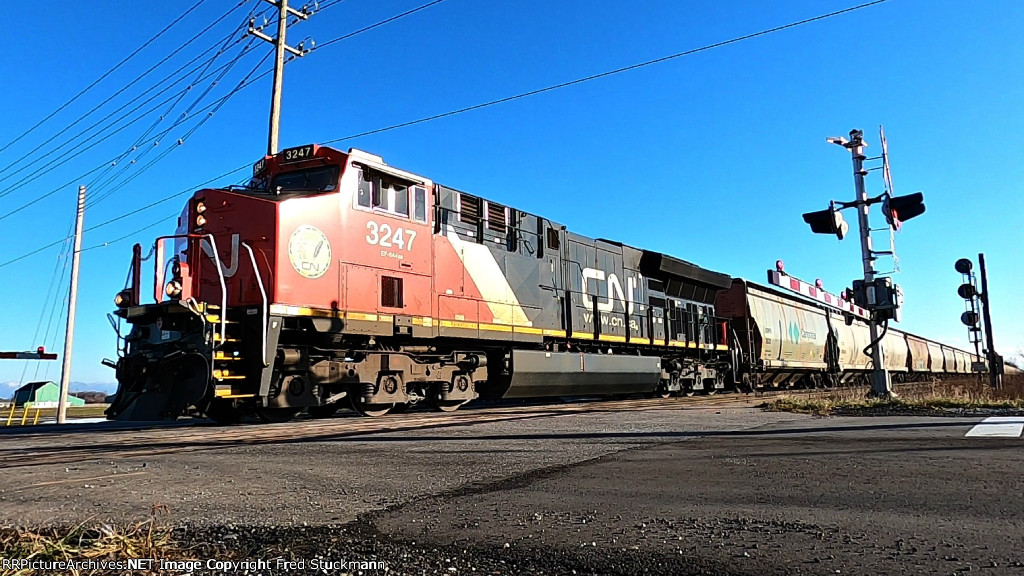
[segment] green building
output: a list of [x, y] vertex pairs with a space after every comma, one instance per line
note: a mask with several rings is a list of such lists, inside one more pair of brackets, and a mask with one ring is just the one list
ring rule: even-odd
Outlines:
[[[20, 406], [26, 403], [47, 403], [56, 406], [59, 401], [60, 391], [60, 387], [55, 383], [51, 381], [35, 382], [26, 384], [15, 391], [12, 401], [14, 404]], [[82, 406], [86, 403], [82, 399], [69, 395], [67, 399], [68, 406]]]

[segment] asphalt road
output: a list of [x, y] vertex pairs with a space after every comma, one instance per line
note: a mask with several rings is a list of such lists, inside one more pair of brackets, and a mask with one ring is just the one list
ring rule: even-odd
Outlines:
[[[4, 467], [0, 492], [0, 525], [141, 519], [158, 510], [162, 522], [183, 527], [183, 538], [256, 557], [363, 559], [386, 561], [391, 573], [608, 574], [1024, 574], [1024, 488], [1021, 438], [965, 436], [982, 418], [887, 417], [823, 419], [729, 407], [707, 409], [683, 408], [550, 416], [328, 439], [274, 441], [120, 459], [114, 454], [69, 464], [18, 462]], [[3, 435], [0, 443], [18, 442], [17, 436]]]

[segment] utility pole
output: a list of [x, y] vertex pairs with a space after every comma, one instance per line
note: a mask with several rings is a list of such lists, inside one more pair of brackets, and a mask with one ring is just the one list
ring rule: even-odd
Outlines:
[[72, 258], [67, 323], [60, 387], [60, 392], [57, 415], [57, 423], [62, 424], [66, 422], [67, 399], [70, 385], [71, 375], [72, 354], [78, 283], [78, 272], [83, 229], [86, 188], [80, 185], [78, 195], [73, 254]]
[[288, 7], [288, 0], [264, 0], [278, 8], [277, 29], [276, 37], [270, 37], [261, 31], [267, 24], [257, 28], [254, 20], [250, 22], [249, 33], [274, 45], [276, 54], [269, 126], [268, 155], [275, 155], [278, 151], [278, 147], [285, 58], [286, 51], [298, 57], [304, 56], [307, 52], [301, 42], [296, 49], [288, 45], [286, 39], [289, 15], [305, 21], [311, 13], [304, 6], [301, 11]]
[[981, 283], [981, 293], [979, 296], [983, 305], [983, 319], [985, 326], [987, 353], [989, 365], [990, 384], [993, 389], [1002, 389], [1002, 359], [997, 354], [994, 347], [994, 341], [990, 308], [989, 290], [987, 280], [987, 274], [985, 261], [983, 253], [979, 253], [979, 268]]

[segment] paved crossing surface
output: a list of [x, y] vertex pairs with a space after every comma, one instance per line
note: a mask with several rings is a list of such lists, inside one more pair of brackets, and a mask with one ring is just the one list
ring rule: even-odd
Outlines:
[[[1, 434], [0, 525], [144, 519], [161, 509], [161, 521], [211, 527], [262, 526], [273, 534], [295, 534], [295, 547], [319, 531], [327, 543], [343, 528], [365, 527], [368, 540], [398, 551], [387, 561], [395, 573], [412, 573], [400, 563], [407, 557], [467, 558], [466, 566], [502, 566], [498, 574], [540, 573], [781, 575], [786, 574], [1024, 574], [1024, 474], [1022, 417], [813, 417], [736, 407], [628, 409], [606, 406], [600, 411], [556, 411], [528, 418], [489, 410], [486, 419], [430, 415], [261, 427], [195, 427], [105, 432], [83, 424], [71, 432], [27, 435]], [[288, 528], [308, 524], [312, 533]], [[366, 427], [354, 436], [351, 427]]]
[[1024, 417], [1020, 416], [993, 416], [985, 419], [973, 427], [966, 433], [965, 437], [1008, 437], [1017, 438], [1021, 437], [1024, 432]]

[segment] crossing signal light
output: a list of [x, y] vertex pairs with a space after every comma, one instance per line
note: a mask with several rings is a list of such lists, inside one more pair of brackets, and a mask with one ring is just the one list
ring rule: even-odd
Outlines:
[[973, 268], [973, 264], [971, 260], [966, 258], [962, 258], [956, 261], [955, 266], [956, 271], [962, 274], [969, 274]]
[[963, 283], [958, 289], [958, 293], [960, 297], [966, 300], [970, 300], [977, 295], [977, 291], [972, 283]]
[[849, 228], [848, 224], [844, 219], [840, 211], [836, 209], [835, 202], [830, 202], [829, 209], [806, 213], [802, 215], [805, 222], [809, 224], [813, 233], [824, 234], [835, 234], [839, 240], [843, 239], [847, 233]]
[[961, 316], [961, 322], [969, 327], [977, 327], [979, 319], [977, 313], [973, 311], [965, 311]]
[[923, 193], [919, 192], [903, 196], [886, 196], [883, 200], [882, 205], [882, 209], [888, 224], [893, 229], [899, 230], [902, 223], [924, 213], [926, 208], [924, 204]]

